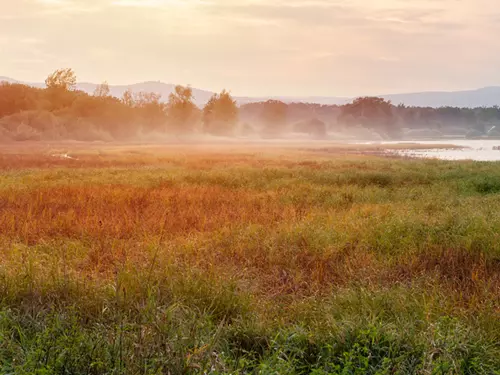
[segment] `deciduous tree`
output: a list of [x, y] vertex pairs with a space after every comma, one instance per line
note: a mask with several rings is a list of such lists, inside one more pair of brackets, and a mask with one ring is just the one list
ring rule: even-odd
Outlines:
[[221, 135], [230, 135], [234, 129], [238, 121], [238, 108], [236, 102], [226, 90], [224, 90], [219, 94], [214, 94], [203, 109], [203, 122], [205, 131], [212, 134]]
[[106, 97], [110, 96], [110, 89], [109, 85], [105, 80], [101, 85], [97, 86], [97, 87], [94, 92], [94, 96], [99, 97]]
[[73, 90], [76, 86], [76, 76], [74, 72], [70, 67], [65, 69], [59, 69], [49, 75], [45, 81], [45, 83], [48, 89], [54, 89], [54, 88], [66, 90]]
[[190, 87], [176, 86], [174, 92], [170, 94], [168, 102], [166, 106], [169, 124], [172, 131], [177, 134], [188, 133], [193, 131], [196, 123], [199, 110], [194, 103], [193, 99], [194, 99], [192, 90]]

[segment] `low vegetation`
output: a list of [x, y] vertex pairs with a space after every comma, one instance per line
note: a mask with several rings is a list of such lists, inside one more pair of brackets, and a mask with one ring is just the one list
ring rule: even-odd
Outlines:
[[22, 149], [17, 145], [3, 148], [0, 158], [0, 373], [10, 374], [500, 374], [500, 164], [493, 163], [390, 159], [353, 153], [347, 148], [270, 147], [252, 146], [133, 147], [88, 145], [55, 145], [50, 148], [37, 144]]

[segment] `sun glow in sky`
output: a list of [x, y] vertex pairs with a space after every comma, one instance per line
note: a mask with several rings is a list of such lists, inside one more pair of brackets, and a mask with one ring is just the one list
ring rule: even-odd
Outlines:
[[229, 89], [237, 95], [318, 95], [347, 96], [429, 90], [451, 90], [500, 84], [500, 11], [497, 0], [15, 0], [0, 0], [0, 75], [27, 81], [42, 81], [48, 73], [60, 67], [73, 67], [81, 81], [99, 82], [105, 80], [115, 84], [154, 80], [184, 84], [211, 90]]

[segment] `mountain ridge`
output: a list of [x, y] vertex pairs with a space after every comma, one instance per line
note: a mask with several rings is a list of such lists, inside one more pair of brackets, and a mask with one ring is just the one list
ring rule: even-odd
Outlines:
[[[455, 91], [428, 91], [408, 93], [376, 95], [390, 101], [395, 105], [402, 104], [409, 106], [428, 107], [459, 107], [463, 108], [490, 107], [500, 104], [500, 86], [488, 86], [483, 88]], [[274, 99], [288, 103], [297, 102], [325, 105], [340, 105], [348, 103], [355, 98], [330, 96], [262, 96], [258, 97], [244, 96], [235, 96], [235, 100], [241, 105]], [[148, 81], [132, 84], [110, 85], [110, 94], [116, 97], [121, 97], [125, 91], [130, 90], [135, 94], [142, 91], [155, 92], [162, 95], [163, 100], [167, 100], [168, 96], [174, 91], [175, 84], [165, 83], [158, 81]], [[195, 103], [199, 106], [203, 106], [214, 93], [208, 90], [193, 88]], [[92, 94], [98, 85], [90, 82], [78, 82], [76, 89]], [[45, 83], [33, 83], [21, 81], [7, 77], [0, 76], [0, 82], [5, 81], [11, 83], [21, 83], [41, 88], [45, 87]]]

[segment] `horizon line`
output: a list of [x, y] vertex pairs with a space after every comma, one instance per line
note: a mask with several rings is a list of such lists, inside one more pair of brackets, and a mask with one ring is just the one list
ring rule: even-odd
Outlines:
[[[405, 95], [428, 94], [450, 94], [455, 93], [476, 91], [494, 88], [500, 88], [500, 84], [496, 85], [493, 85], [471, 88], [452, 90], [439, 90], [409, 91], [381, 94], [360, 94], [352, 96], [324, 95], [273, 95], [269, 94], [265, 95], [241, 95], [231, 94], [236, 98], [252, 98], [256, 99], [267, 98], [286, 98], [290, 99], [297, 98], [325, 98], [343, 100], [349, 100], [361, 97], [381, 97]], [[194, 90], [203, 91], [207, 93], [215, 93], [218, 91], [196, 87], [190, 84], [183, 84], [169, 83], [159, 80], [146, 80], [138, 82], [125, 84], [121, 83], [111, 83], [107, 82], [109, 86], [119, 87], [117, 86], [125, 87], [151, 83], [173, 86], [179, 86], [190, 87]], [[43, 85], [45, 82], [31, 82], [19, 80], [8, 76], [0, 76], [0, 82], [4, 82], [13, 81], [17, 83], [29, 85]], [[78, 81], [75, 85], [93, 85], [97, 86], [103, 83], [98, 83], [87, 81]], [[230, 92], [232, 90], [226, 90]]]

